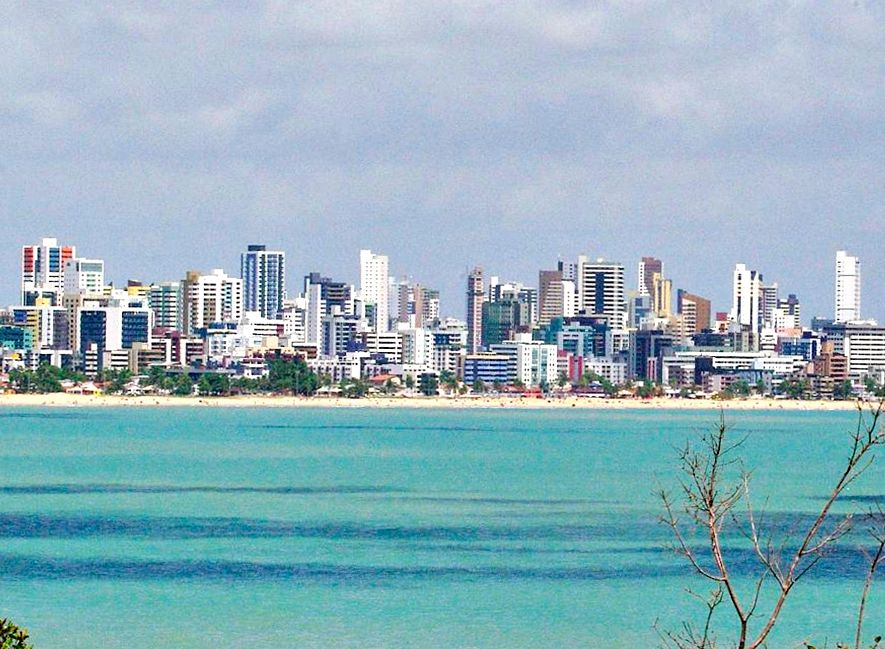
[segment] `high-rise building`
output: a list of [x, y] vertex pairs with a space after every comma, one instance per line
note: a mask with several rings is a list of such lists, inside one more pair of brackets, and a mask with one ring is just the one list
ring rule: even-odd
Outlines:
[[692, 336], [710, 328], [711, 320], [711, 301], [702, 297], [692, 294], [680, 288], [677, 292], [677, 313], [683, 316], [683, 321], [687, 335]]
[[33, 305], [38, 297], [44, 296], [53, 298], [55, 304], [61, 303], [59, 297], [64, 291], [64, 267], [66, 262], [76, 256], [76, 250], [74, 246], [60, 246], [55, 238], [43, 238], [39, 244], [23, 246], [21, 260], [21, 304], [26, 305]]
[[370, 328], [375, 331], [382, 332], [389, 330], [389, 281], [389, 261], [387, 255], [375, 254], [370, 250], [364, 248], [360, 253], [360, 285], [361, 297], [367, 308], [367, 313], [371, 313]]
[[834, 351], [847, 357], [848, 361], [848, 371], [851, 378], [856, 381], [861, 381], [865, 376], [873, 375], [885, 369], [885, 326], [880, 326], [870, 322], [855, 321], [851, 322], [836, 323], [823, 329], [827, 339], [834, 344]]
[[154, 316], [154, 326], [178, 331], [182, 331], [182, 282], [162, 282], [149, 287], [147, 296], [149, 306]]
[[73, 258], [65, 261], [63, 277], [65, 294], [74, 294], [78, 293], [95, 294], [102, 292], [104, 288], [104, 260], [96, 259]]
[[651, 305], [653, 311], [658, 318], [668, 318], [672, 312], [672, 281], [663, 277], [661, 273], [657, 272], [652, 274], [652, 290], [651, 294], [652, 300]]
[[468, 277], [467, 286], [467, 354], [475, 354], [479, 352], [482, 342], [482, 327], [483, 303], [485, 299], [485, 290], [483, 272], [480, 267], [475, 267]]
[[748, 269], [745, 264], [737, 264], [733, 274], [733, 305], [730, 314], [731, 321], [753, 332], [758, 333], [760, 328], [760, 316], [762, 275], [756, 271]]
[[771, 326], [775, 318], [775, 311], [778, 307], [779, 301], [779, 296], [778, 294], [779, 288], [776, 282], [772, 284], [760, 284], [760, 302], [759, 315], [762, 325], [767, 326]]
[[655, 291], [654, 282], [654, 277], [656, 273], [663, 279], [663, 261], [654, 257], [642, 257], [639, 263], [638, 270], [638, 294], [653, 296]]
[[578, 281], [578, 301], [579, 311], [589, 316], [607, 316], [611, 327], [617, 328], [622, 326], [625, 316], [624, 269], [622, 264], [615, 262], [610, 262], [600, 259], [593, 261], [582, 259], [579, 266]]
[[564, 316], [565, 310], [565, 287], [561, 270], [540, 270], [539, 275], [539, 324], [543, 326], [548, 325], [553, 319]]
[[246, 252], [241, 254], [241, 277], [243, 284], [244, 311], [257, 311], [263, 318], [274, 319], [279, 318], [286, 295], [285, 269], [285, 253], [281, 251], [268, 251], [265, 245], [250, 244]]
[[861, 275], [860, 262], [857, 257], [848, 255], [845, 251], [840, 250], [836, 252], [835, 322], [848, 322], [861, 320]]
[[188, 272], [182, 284], [182, 298], [183, 330], [188, 335], [194, 335], [197, 329], [206, 328], [212, 323], [223, 322], [238, 322], [243, 314], [243, 279], [230, 277], [220, 269], [214, 269], [208, 274], [203, 274], [197, 271]]

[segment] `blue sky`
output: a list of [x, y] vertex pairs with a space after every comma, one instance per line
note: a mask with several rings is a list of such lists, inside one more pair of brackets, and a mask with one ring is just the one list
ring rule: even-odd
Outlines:
[[291, 288], [311, 269], [356, 282], [358, 249], [365, 246], [389, 254], [392, 271], [442, 289], [443, 311], [462, 317], [465, 274], [475, 263], [504, 278], [537, 283], [537, 270], [582, 253], [621, 260], [633, 285], [639, 256], [660, 256], [675, 285], [712, 298], [717, 311], [729, 308], [733, 263], [745, 262], [802, 299], [804, 315], [832, 313], [834, 250], [843, 247], [863, 260], [863, 315], [885, 319], [885, 246], [885, 10], [881, 2], [590, 3], [572, 2], [373, 2], [164, 3], [0, 3], [0, 223], [0, 304], [17, 299], [19, 247], [46, 235], [76, 244], [81, 255], [105, 258], [110, 279], [154, 281], [182, 278], [187, 269], [238, 268], [238, 254], [249, 242], [263, 242], [288, 252]]

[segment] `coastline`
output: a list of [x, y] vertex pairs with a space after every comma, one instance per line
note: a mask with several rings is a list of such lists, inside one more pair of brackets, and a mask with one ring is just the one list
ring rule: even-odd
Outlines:
[[709, 410], [722, 408], [728, 410], [855, 411], [856, 401], [810, 401], [779, 399], [737, 399], [721, 401], [667, 398], [637, 399], [615, 399], [576, 397], [572, 396], [543, 398], [519, 397], [428, 397], [378, 396], [356, 399], [333, 397], [255, 396], [205, 397], [92, 395], [50, 393], [46, 394], [0, 394], [0, 409], [8, 407], [38, 407], [61, 408], [96, 407], [208, 407], [235, 408], [434, 408], [457, 409], [553, 409], [572, 408], [596, 410], [644, 410], [657, 409], [680, 410]]

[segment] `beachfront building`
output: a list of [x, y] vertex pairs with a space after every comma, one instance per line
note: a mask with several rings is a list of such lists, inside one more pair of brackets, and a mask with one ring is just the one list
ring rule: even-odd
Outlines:
[[834, 353], [843, 355], [847, 358], [848, 366], [848, 375], [853, 381], [857, 382], [870, 375], [875, 375], [885, 368], [885, 326], [881, 326], [872, 321], [838, 323], [825, 328], [824, 332], [827, 338], [832, 344]]
[[513, 339], [492, 346], [490, 350], [495, 353], [505, 355], [510, 358], [510, 383], [520, 383], [525, 386], [554, 385], [558, 377], [557, 362], [557, 346], [532, 339], [530, 334], [516, 334]]
[[463, 376], [464, 383], [469, 386], [475, 386], [482, 383], [489, 390], [495, 385], [503, 386], [512, 383], [514, 379], [513, 359], [511, 354], [491, 352], [481, 352], [474, 354], [468, 354], [464, 357]]

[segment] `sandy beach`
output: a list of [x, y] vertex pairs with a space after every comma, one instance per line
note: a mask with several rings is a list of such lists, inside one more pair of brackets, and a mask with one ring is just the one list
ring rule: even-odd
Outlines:
[[569, 396], [542, 398], [504, 396], [500, 397], [431, 397], [377, 396], [360, 399], [328, 397], [255, 396], [207, 397], [89, 395], [54, 393], [50, 394], [0, 394], [0, 407], [175, 407], [316, 408], [489, 408], [522, 409], [575, 408], [620, 410], [675, 409], [693, 410], [704, 409], [833, 411], [856, 410], [855, 401], [808, 401], [773, 399], [738, 399], [723, 401], [667, 398], [639, 399], [606, 399]]

